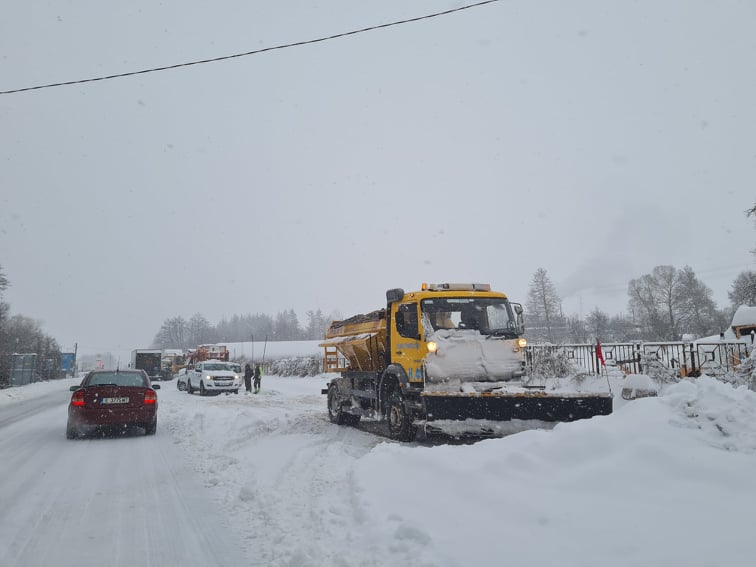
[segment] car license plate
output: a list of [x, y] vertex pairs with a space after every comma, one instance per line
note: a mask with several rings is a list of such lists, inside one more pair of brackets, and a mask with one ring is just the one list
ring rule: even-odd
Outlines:
[[102, 404], [124, 404], [129, 402], [129, 398], [127, 397], [115, 397], [113, 398], [102, 398]]

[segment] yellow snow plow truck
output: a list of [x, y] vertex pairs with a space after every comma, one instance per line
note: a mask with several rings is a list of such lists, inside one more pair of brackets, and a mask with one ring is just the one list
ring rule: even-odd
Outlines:
[[509, 301], [504, 293], [492, 291], [489, 284], [423, 284], [421, 291], [387, 290], [387, 308], [332, 323], [325, 333], [325, 372], [340, 374], [330, 380], [322, 393], [327, 395], [327, 406], [330, 419], [333, 423], [357, 425], [362, 418], [385, 421], [390, 438], [405, 441], [413, 440], [420, 427], [427, 434], [437, 432], [465, 435], [496, 435], [495, 423], [512, 420], [571, 421], [612, 413], [612, 398], [609, 392], [584, 393], [534, 382], [527, 377], [522, 305]]

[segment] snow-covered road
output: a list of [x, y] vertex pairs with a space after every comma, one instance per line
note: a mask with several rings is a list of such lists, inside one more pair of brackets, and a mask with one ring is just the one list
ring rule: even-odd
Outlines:
[[229, 522], [211, 503], [167, 430], [151, 438], [138, 435], [69, 441], [65, 439], [64, 431], [69, 394], [66, 380], [57, 391], [2, 407], [0, 422], [0, 451], [3, 475], [0, 481], [0, 566], [61, 566], [102, 565], [120, 566], [217, 565], [232, 566], [244, 564], [240, 546], [230, 535]]
[[68, 440], [64, 436], [69, 379], [0, 391], [0, 567], [99, 566], [104, 565], [326, 567], [448, 567], [557, 564], [569, 567], [619, 567], [684, 565], [726, 567], [750, 567], [756, 554], [751, 521], [756, 504], [752, 473], [756, 468], [756, 393], [705, 377], [666, 386], [660, 397], [626, 402], [616, 397], [614, 414], [466, 445], [401, 444], [356, 428], [330, 424], [321, 390], [326, 378], [264, 377], [262, 393], [200, 397], [175, 390], [175, 381], [161, 384], [158, 435]]

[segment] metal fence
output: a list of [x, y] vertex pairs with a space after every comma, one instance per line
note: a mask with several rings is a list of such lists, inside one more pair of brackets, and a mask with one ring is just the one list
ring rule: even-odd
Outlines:
[[[601, 344], [601, 350], [607, 366], [613, 366], [629, 374], [642, 374], [644, 370], [643, 366], [651, 363], [658, 364], [683, 376], [696, 376], [702, 373], [718, 376], [733, 372], [736, 368], [749, 354], [751, 345], [737, 341], [717, 341], [713, 342], [658, 342], [612, 343]], [[563, 344], [559, 345], [528, 345], [527, 350], [528, 365], [532, 364], [535, 354], [561, 353], [578, 367], [590, 373], [600, 373], [601, 367], [595, 344]]]

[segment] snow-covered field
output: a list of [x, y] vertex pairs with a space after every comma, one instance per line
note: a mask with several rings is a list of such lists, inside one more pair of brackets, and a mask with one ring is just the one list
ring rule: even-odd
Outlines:
[[[398, 443], [363, 430], [330, 424], [320, 390], [326, 379], [265, 376], [262, 393], [200, 397], [175, 390], [175, 382], [161, 383], [158, 435], [127, 440], [138, 450], [163, 446], [176, 467], [165, 475], [173, 483], [186, 483], [193, 498], [202, 499], [209, 518], [220, 517], [231, 547], [237, 546], [243, 564], [289, 567], [402, 565], [451, 567], [516, 565], [617, 566], [752, 566], [756, 552], [752, 521], [756, 504], [753, 476], [756, 471], [756, 393], [704, 377], [665, 387], [659, 397], [626, 402], [617, 395], [613, 415], [468, 444]], [[9, 444], [19, 428], [41, 430], [40, 450], [96, 453], [119, 443], [119, 439], [64, 440], [65, 408], [60, 392], [76, 381], [66, 380], [0, 391], [0, 416], [16, 416], [7, 423], [0, 417], [0, 451], [20, 451]], [[39, 526], [17, 526], [7, 510], [0, 512], [0, 565], [14, 565], [23, 555], [4, 540]], [[171, 534], [193, 537], [192, 531], [219, 527], [178, 516]], [[45, 461], [36, 453], [39, 482], [56, 474], [56, 461]], [[57, 395], [54, 410], [35, 413], [33, 407]], [[10, 462], [6, 457], [0, 463], [0, 478], [13, 478]], [[59, 478], [60, 491], [76, 484], [76, 478]], [[199, 555], [194, 563], [183, 558], [181, 565], [208, 565]], [[5, 503], [9, 482], [2, 482], [0, 496]], [[114, 520], [105, 513], [98, 519], [105, 524]], [[30, 493], [27, 506], [40, 505]], [[106, 564], [127, 565], [116, 557]], [[94, 465], [107, 471], [105, 460]], [[23, 485], [33, 494], [34, 482]], [[56, 519], [47, 519], [52, 532]], [[79, 565], [101, 564], [84, 560]]]

